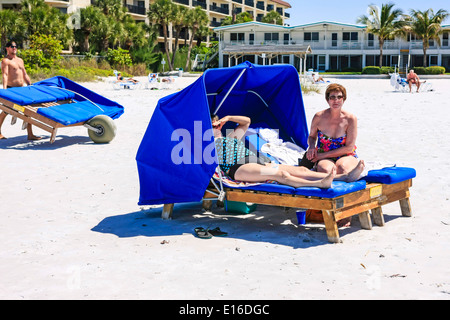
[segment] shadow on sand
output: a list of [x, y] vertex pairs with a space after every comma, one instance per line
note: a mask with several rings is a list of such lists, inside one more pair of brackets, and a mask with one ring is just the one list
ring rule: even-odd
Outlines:
[[27, 135], [12, 137], [5, 139], [0, 140], [0, 149], [29, 150], [53, 150], [58, 149], [77, 144], [94, 144], [91, 139], [87, 136], [72, 136], [58, 135], [54, 143], [50, 143], [50, 140], [48, 136], [43, 136], [41, 140], [33, 141], [27, 140]]
[[[180, 235], [190, 233], [194, 236], [194, 228], [198, 227], [211, 228], [219, 227], [223, 231], [228, 232], [228, 237], [250, 241], [265, 242], [280, 245], [290, 246], [294, 248], [306, 248], [329, 244], [323, 224], [314, 224], [298, 225], [294, 208], [286, 210], [280, 207], [258, 206], [257, 210], [249, 214], [229, 214], [222, 208], [218, 208], [214, 204], [211, 212], [202, 211], [201, 203], [187, 203], [185, 204], [175, 204], [172, 220], [161, 220], [162, 207], [155, 208], [108, 217], [103, 220], [91, 230], [96, 232], [113, 234], [121, 238], [143, 236], [148, 237]], [[357, 217], [353, 217], [352, 226], [338, 229], [342, 240], [345, 242], [345, 235], [354, 232], [371, 232], [367, 230], [362, 230]], [[385, 215], [386, 222], [397, 217]]]

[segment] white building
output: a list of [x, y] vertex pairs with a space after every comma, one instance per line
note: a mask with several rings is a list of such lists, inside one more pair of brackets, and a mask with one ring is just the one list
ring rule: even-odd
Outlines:
[[[300, 70], [300, 57], [288, 52], [290, 47], [306, 50], [309, 46], [311, 51], [306, 60], [306, 69], [312, 68], [319, 71], [332, 70], [360, 70], [366, 66], [378, 65], [380, 50], [377, 36], [366, 32], [366, 26], [358, 25], [324, 21], [315, 23], [296, 26], [281, 26], [257, 22], [244, 23], [214, 28], [219, 37], [219, 67], [233, 66], [246, 60], [258, 64], [290, 63]], [[385, 41], [383, 48], [383, 65], [388, 66], [415, 67], [423, 65], [423, 46], [421, 40], [416, 40], [413, 35], [409, 35], [407, 39], [397, 38], [393, 40]], [[444, 32], [441, 36], [441, 47], [434, 41], [430, 42], [430, 47], [427, 51], [428, 66], [439, 65], [450, 69], [450, 45], [449, 41], [450, 25], [444, 25]], [[274, 52], [270, 55], [271, 47], [284, 47], [283, 51]], [[262, 47], [265, 54], [260, 54], [253, 49], [254, 46]]]
[[[69, 14], [74, 13], [78, 10], [76, 9], [84, 8], [92, 4], [96, 0], [45, 0], [45, 3], [53, 7], [58, 8], [61, 12]], [[129, 15], [133, 17], [134, 20], [139, 21], [147, 21], [147, 12], [149, 5], [149, 0], [123, 0], [122, 3], [127, 9]], [[18, 9], [20, 6], [22, 0], [0, 0], [0, 9]]]

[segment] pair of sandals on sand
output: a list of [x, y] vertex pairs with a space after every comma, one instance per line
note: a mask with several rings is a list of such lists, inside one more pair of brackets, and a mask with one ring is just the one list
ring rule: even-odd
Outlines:
[[208, 229], [210, 228], [205, 229], [202, 227], [198, 227], [194, 229], [194, 230], [197, 237], [203, 239], [209, 239], [213, 236], [223, 237], [228, 235], [228, 233], [223, 231], [221, 231], [219, 227], [217, 227], [213, 229]]

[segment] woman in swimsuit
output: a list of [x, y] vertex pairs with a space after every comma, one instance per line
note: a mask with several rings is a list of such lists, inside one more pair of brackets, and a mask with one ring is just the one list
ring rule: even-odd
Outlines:
[[356, 169], [360, 174], [364, 168], [364, 162], [358, 160], [355, 143], [357, 135], [357, 117], [347, 111], [342, 109], [346, 96], [346, 90], [342, 85], [336, 84], [329, 84], [324, 95], [330, 107], [315, 114], [312, 120], [310, 134], [308, 138], [308, 143], [307, 158], [316, 164], [315, 167], [318, 172], [330, 173], [335, 168], [337, 174], [346, 174]]
[[[318, 172], [327, 173], [336, 171], [337, 175], [352, 173], [356, 181], [364, 169], [364, 160], [359, 160], [356, 153], [357, 121], [357, 117], [342, 108], [346, 98], [346, 89], [342, 85], [336, 84], [330, 84], [327, 88], [325, 94], [326, 101], [328, 102], [329, 108], [318, 112], [313, 116], [308, 143], [309, 147], [306, 155], [308, 159], [315, 163], [315, 167]], [[351, 218], [340, 220], [338, 226], [350, 226]]]
[[[212, 124], [214, 133], [216, 150], [220, 168], [229, 176], [234, 180], [249, 182], [264, 182], [268, 180], [273, 180], [283, 184], [295, 187], [303, 187], [308, 186], [326, 188], [330, 188], [333, 179], [346, 181], [355, 180], [360, 175], [352, 172], [336, 175], [336, 170], [334, 169], [327, 173], [311, 171], [304, 167], [270, 163], [268, 159], [258, 156], [250, 150], [246, 148], [242, 140], [251, 122], [250, 118], [243, 116], [226, 116], [219, 120], [217, 116], [212, 116]], [[225, 137], [222, 134], [221, 129], [228, 120], [238, 124], [236, 128]]]

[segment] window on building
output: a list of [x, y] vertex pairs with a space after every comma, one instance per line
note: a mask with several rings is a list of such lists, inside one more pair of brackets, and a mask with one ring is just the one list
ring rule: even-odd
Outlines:
[[370, 33], [368, 35], [368, 47], [373, 47], [374, 45], [374, 35]]
[[442, 46], [444, 47], [448, 47], [449, 45], [449, 32], [445, 32], [443, 33], [443, 37]]
[[331, 43], [332, 47], [337, 47], [338, 35], [337, 33], [332, 33], [332, 41]]
[[264, 37], [265, 42], [278, 42], [279, 38], [279, 34], [277, 33], [266, 33], [265, 32]]
[[230, 40], [233, 42], [243, 42], [245, 39], [245, 34], [243, 33], [230, 33]]
[[319, 41], [319, 32], [304, 32], [304, 41]]
[[343, 32], [343, 41], [358, 41], [358, 33], [356, 32]]
[[438, 56], [436, 55], [430, 55], [429, 58], [429, 66], [434, 66], [438, 65]]

